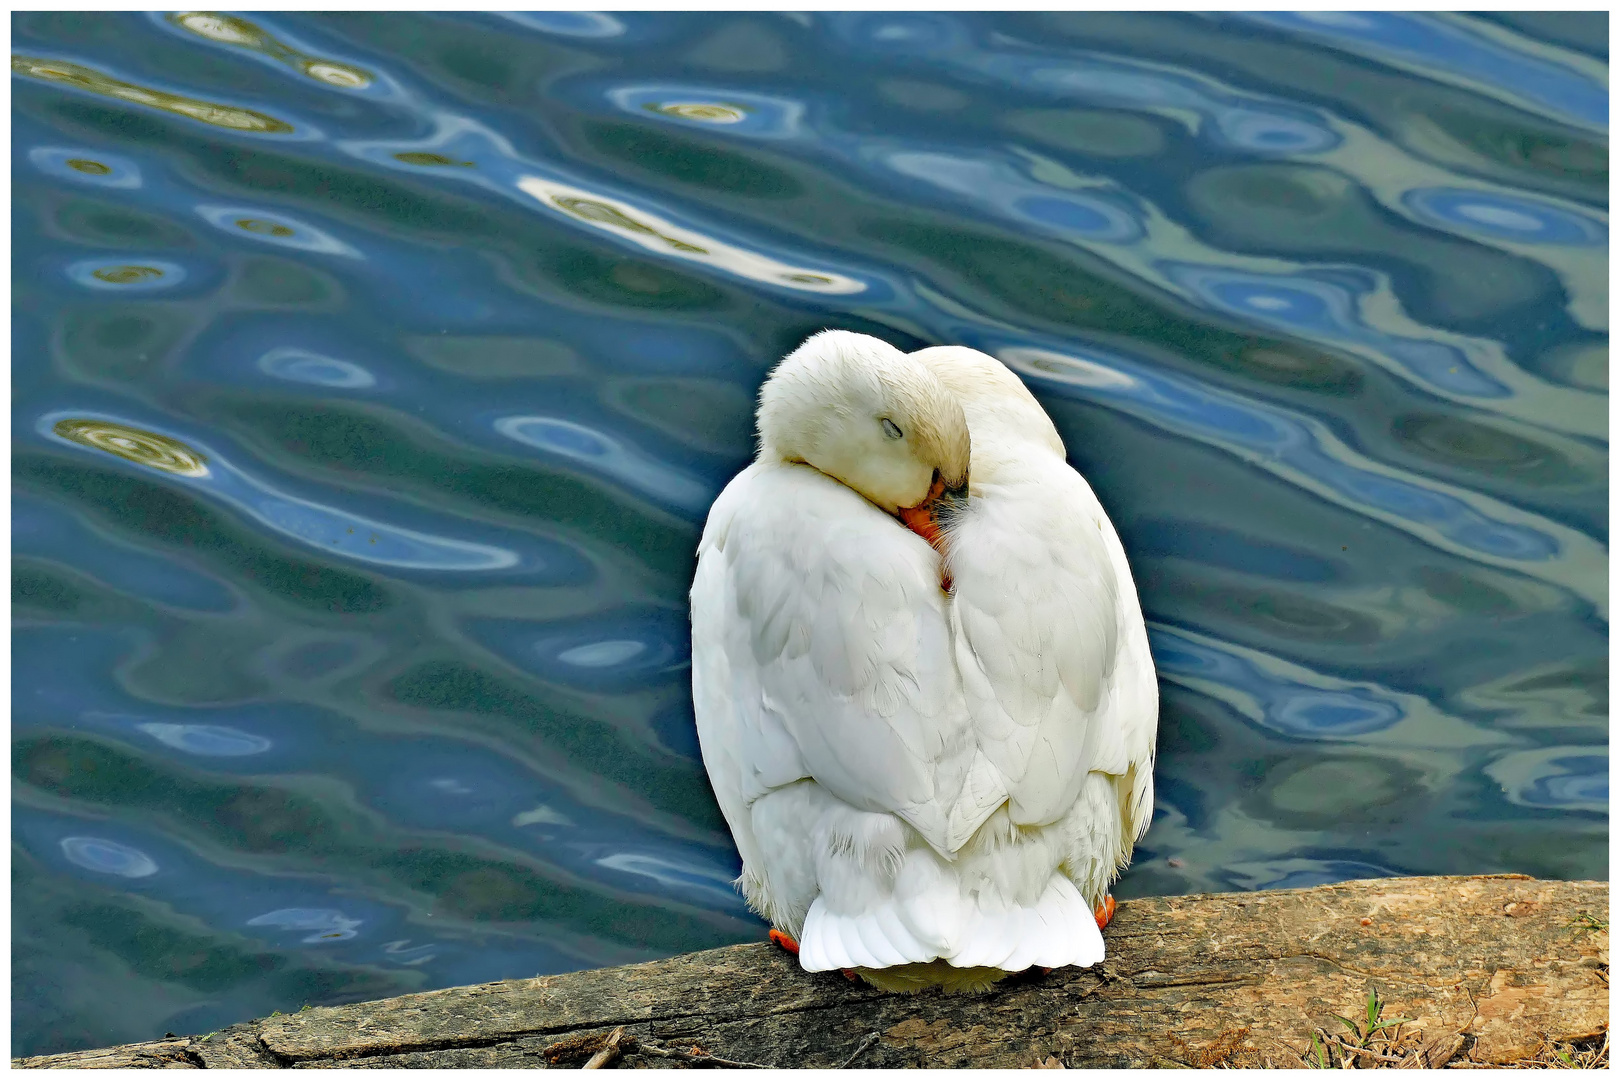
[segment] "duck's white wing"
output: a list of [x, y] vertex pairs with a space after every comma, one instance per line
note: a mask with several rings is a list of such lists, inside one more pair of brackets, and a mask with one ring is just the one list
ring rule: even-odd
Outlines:
[[701, 545], [693, 595], [695, 697], [704, 756], [734, 835], [746, 825], [740, 810], [769, 791], [806, 776], [858, 810], [894, 812], [940, 850], [946, 849], [950, 810], [971, 756], [966, 710], [953, 664], [937, 557], [926, 543], [845, 487], [804, 466], [756, 464], [738, 476], [715, 503]]
[[1094, 766], [1094, 771], [1106, 771], [1115, 778], [1128, 859], [1130, 846], [1144, 835], [1151, 821], [1154, 795], [1153, 777], [1159, 710], [1158, 684], [1141, 607], [1121, 541], [1106, 516], [1101, 516], [1101, 531], [1110, 553], [1120, 591], [1119, 651], [1099, 743], [1107, 749], [1097, 759], [1108, 767]]
[[1003, 776], [1014, 822], [1040, 826], [1059, 819], [1074, 803], [1090, 771], [1132, 777], [1150, 774], [1157, 701], [1149, 662], [1145, 674], [1153, 700], [1148, 710], [1141, 699], [1146, 642], [1137, 600], [1110, 524], [1083, 479], [1057, 457], [1029, 462], [1027, 483], [982, 488], [951, 534], [950, 565], [955, 584], [952, 612], [957, 659], [981, 751]]

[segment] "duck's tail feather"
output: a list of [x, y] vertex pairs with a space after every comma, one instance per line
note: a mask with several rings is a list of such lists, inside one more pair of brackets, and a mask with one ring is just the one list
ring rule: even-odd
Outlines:
[[1008, 905], [990, 910], [975, 903], [968, 914], [959, 946], [944, 958], [957, 967], [995, 967], [1017, 972], [1031, 966], [1052, 968], [1066, 966], [1088, 967], [1104, 959], [1104, 944], [1091, 910], [1073, 883], [1063, 873], [1055, 873], [1035, 906]]
[[1104, 944], [1091, 910], [1074, 885], [1063, 873], [1055, 873], [1035, 905], [1018, 905], [964, 896], [948, 875], [927, 892], [904, 899], [892, 895], [853, 912], [832, 912], [824, 896], [818, 896], [807, 913], [800, 941], [800, 961], [805, 970], [880, 969], [944, 960], [950, 967], [1019, 971], [1029, 967], [1091, 966], [1104, 958]]
[[823, 897], [818, 896], [807, 914], [801, 939], [800, 962], [807, 971], [861, 968], [881, 968], [931, 961], [940, 953], [917, 940], [899, 917], [893, 899], [882, 901], [866, 910], [851, 914], [832, 913]]

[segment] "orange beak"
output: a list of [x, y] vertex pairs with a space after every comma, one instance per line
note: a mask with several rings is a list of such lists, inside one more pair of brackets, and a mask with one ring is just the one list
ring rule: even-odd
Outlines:
[[[946, 554], [946, 528], [950, 515], [966, 504], [967, 497], [966, 482], [956, 488], [947, 489], [936, 472], [931, 488], [923, 501], [911, 507], [900, 507], [897, 514], [906, 527], [924, 539], [939, 552], [943, 561]], [[941, 588], [949, 593], [953, 584], [948, 572], [942, 569]]]

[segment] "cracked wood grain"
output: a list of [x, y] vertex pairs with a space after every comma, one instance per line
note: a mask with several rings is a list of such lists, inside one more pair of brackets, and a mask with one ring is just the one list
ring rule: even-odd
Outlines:
[[807, 974], [781, 950], [764, 942], [690, 954], [654, 963], [434, 991], [259, 1020], [212, 1035], [13, 1061], [16, 1067], [292, 1068], [369, 1067], [549, 1067], [564, 1042], [593, 1045], [622, 1026], [627, 1050], [614, 1067], [725, 1067], [720, 1063], [788, 1067], [1019, 1067], [1054, 1059], [1067, 1067], [1300, 1064], [1312, 1030], [1363, 1008], [1370, 987], [1456, 1065], [1509, 1064], [1534, 1056], [1548, 1038], [1569, 1042], [1603, 1033], [1608, 1025], [1608, 884], [1489, 876], [1387, 879], [1272, 892], [1153, 898], [1123, 902], [1106, 933], [1110, 958], [1099, 968], [1017, 976], [983, 997], [891, 996], [847, 981], [837, 973]]

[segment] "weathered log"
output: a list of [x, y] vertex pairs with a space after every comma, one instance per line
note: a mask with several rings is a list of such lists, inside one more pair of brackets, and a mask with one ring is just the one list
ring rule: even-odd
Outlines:
[[[765, 943], [728, 947], [639, 965], [433, 991], [258, 1020], [205, 1036], [13, 1061], [23, 1067], [582, 1067], [621, 1026], [613, 1067], [770, 1066], [927, 1067], [1301, 1065], [1317, 1042], [1363, 1066], [1390, 1063], [1510, 1064], [1535, 1057], [1551, 1040], [1568, 1043], [1603, 1037], [1608, 1025], [1608, 884], [1493, 876], [1408, 878], [1350, 882], [1300, 890], [1140, 899], [1122, 903], [1107, 934], [1108, 960], [1097, 968], [1017, 975], [983, 996], [887, 995], [833, 973], [807, 974], [782, 950]], [[1369, 990], [1375, 990], [1386, 1018], [1411, 1019], [1371, 1044], [1334, 1016], [1365, 1019]]]

